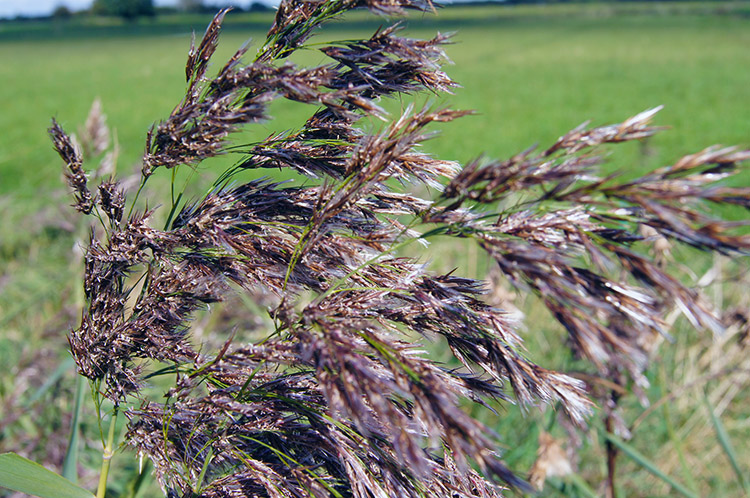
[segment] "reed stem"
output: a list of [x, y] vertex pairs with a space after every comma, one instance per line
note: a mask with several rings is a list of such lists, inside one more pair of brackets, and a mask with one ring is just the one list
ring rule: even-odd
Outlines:
[[107, 481], [111, 460], [114, 454], [114, 438], [118, 412], [118, 407], [115, 405], [110, 423], [107, 440], [103, 450], [102, 459], [102, 464], [96, 498], [104, 498], [106, 491]]

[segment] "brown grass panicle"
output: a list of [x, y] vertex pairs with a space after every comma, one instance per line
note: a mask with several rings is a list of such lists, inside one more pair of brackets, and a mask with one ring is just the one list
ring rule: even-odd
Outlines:
[[[410, 8], [431, 9], [431, 3], [411, 0], [283, 0], [265, 42], [250, 63], [245, 45], [211, 78], [207, 71], [227, 10], [220, 11], [188, 56], [186, 95], [169, 116], [149, 131], [138, 192], [127, 202], [125, 190], [112, 178], [90, 191], [80, 152], [56, 121], [49, 131], [65, 164], [77, 211], [98, 216], [103, 229], [92, 235], [85, 257], [85, 306], [80, 326], [68, 336], [78, 371], [117, 407], [129, 406], [126, 442], [151, 460], [164, 491], [176, 496], [361, 497], [413, 497], [500, 496], [505, 488], [531, 489], [504, 465], [496, 449], [501, 438], [460, 408], [461, 401], [517, 400], [524, 405], [557, 404], [580, 426], [593, 409], [582, 381], [529, 362], [509, 316], [484, 302], [485, 283], [451, 274], [433, 275], [421, 262], [398, 255], [402, 246], [436, 237], [469, 238], [486, 251], [513, 285], [538, 296], [569, 334], [571, 347], [606, 377], [624, 385], [628, 376], [641, 388], [654, 334], [668, 334], [663, 314], [675, 303], [695, 325], [720, 333], [721, 323], [698, 294], [655, 263], [643, 252], [642, 226], [667, 239], [726, 254], [746, 254], [750, 241], [738, 225], [712, 218], [705, 203], [750, 205], [750, 189], [718, 186], [714, 183], [734, 173], [750, 151], [712, 147], [633, 181], [598, 174], [600, 145], [644, 138], [659, 130], [648, 125], [657, 108], [614, 126], [574, 129], [544, 151], [527, 150], [505, 161], [477, 161], [464, 168], [417, 151], [419, 144], [432, 136], [429, 126], [460, 118], [466, 111], [409, 107], [377, 133], [357, 125], [365, 115], [390, 120], [378, 103], [379, 98], [423, 91], [446, 92], [456, 85], [440, 68], [446, 35], [423, 41], [401, 37], [398, 25], [376, 31], [368, 40], [333, 42], [320, 49], [331, 61], [316, 67], [301, 67], [284, 60], [307, 43], [317, 27], [347, 11], [359, 7], [390, 15]], [[243, 146], [244, 158], [220, 177], [212, 191], [192, 204], [173, 197], [165, 228], [154, 228], [152, 209], [134, 210], [144, 184], [161, 168], [192, 167], [227, 150], [230, 135], [245, 125], [267, 119], [268, 104], [280, 98], [314, 106], [311, 116], [300, 129]], [[209, 304], [258, 288], [276, 295], [272, 328], [264, 340], [206, 351], [190, 342], [191, 319]], [[151, 360], [173, 364], [162, 372], [178, 374], [165, 403], [145, 400], [142, 389]], [[238, 170], [288, 167], [307, 179], [301, 187], [260, 179], [236, 184]], [[453, 368], [436, 363], [419, 349], [419, 338], [444, 340], [456, 358]], [[423, 184], [434, 198], [424, 199], [411, 192]]]

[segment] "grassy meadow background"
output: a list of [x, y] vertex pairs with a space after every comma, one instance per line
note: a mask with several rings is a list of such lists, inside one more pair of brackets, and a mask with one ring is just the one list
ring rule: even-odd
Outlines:
[[[549, 145], [561, 134], [587, 120], [597, 125], [619, 122], [643, 110], [664, 104], [655, 124], [671, 126], [649, 142], [612, 147], [608, 167], [633, 175], [716, 143], [750, 146], [750, 2], [652, 2], [648, 3], [457, 7], [442, 9], [437, 16], [412, 16], [404, 26], [408, 37], [431, 37], [435, 31], [457, 31], [447, 51], [453, 63], [444, 70], [463, 86], [450, 97], [417, 96], [420, 105], [426, 101], [479, 112], [445, 127], [425, 148], [443, 158], [467, 162], [480, 155], [505, 158], [536, 144]], [[126, 25], [114, 19], [0, 23], [0, 355], [0, 453], [13, 450], [59, 471], [70, 431], [75, 376], [65, 337], [80, 315], [80, 241], [86, 237], [71, 209], [61, 178], [61, 165], [45, 132], [53, 115], [70, 132], [83, 124], [94, 97], [98, 97], [119, 145], [118, 174], [137, 169], [147, 127], [169, 113], [184, 92], [184, 63], [193, 28], [200, 36], [210, 17], [180, 15]], [[623, 398], [625, 424], [632, 429], [631, 447], [647, 458], [647, 463], [621, 453], [617, 484], [623, 496], [662, 496], [676, 493], [665, 479], [653, 476], [654, 466], [698, 496], [743, 496], [743, 487], [725, 442], [730, 441], [740, 473], [750, 473], [750, 360], [747, 354], [747, 332], [736, 326], [720, 341], [692, 330], [677, 318], [674, 344], [662, 344], [649, 377], [653, 385], [644, 393], [652, 408], [647, 408], [631, 394]], [[507, 447], [505, 460], [522, 475], [535, 463], [539, 432], [547, 429], [567, 448], [578, 469], [574, 476], [549, 481], [544, 495], [580, 496], [601, 495], [606, 466], [600, 423], [595, 415], [591, 430], [574, 438], [550, 411], [522, 414], [516, 407], [504, 406], [498, 414], [477, 414], [500, 433]], [[512, 304], [527, 312], [522, 330], [531, 358], [543, 366], [585, 374], [590, 371], [560, 347], [564, 335], [537, 303], [516, 294]], [[744, 261], [707, 260], [688, 250], [674, 250], [676, 264], [697, 262], [696, 278], [717, 267], [734, 280], [722, 286], [706, 285], [706, 295], [728, 308], [748, 305]], [[230, 14], [215, 60], [215, 68], [248, 39], [262, 41], [273, 14]], [[426, 257], [438, 269], [485, 277], [488, 265], [475, 250], [454, 245], [433, 247]], [[81, 451], [81, 484], [93, 486], [102, 451], [93, 408], [87, 407], [82, 427], [87, 443]], [[320, 39], [348, 39], [370, 35], [384, 21], [362, 14], [327, 27]], [[304, 118], [292, 104], [276, 103], [271, 110], [280, 119], [261, 124], [243, 134], [246, 141], [300, 125]], [[111, 496], [126, 495], [128, 476], [138, 464], [132, 454], [116, 456]], [[208, 182], [239, 157], [227, 156], [200, 166]], [[325, 58], [312, 47], [296, 61], [319, 64]], [[386, 106], [397, 113], [408, 101], [392, 101]], [[733, 211], [722, 214], [741, 219], [746, 212]], [[750, 172], [740, 182], [750, 184]]]

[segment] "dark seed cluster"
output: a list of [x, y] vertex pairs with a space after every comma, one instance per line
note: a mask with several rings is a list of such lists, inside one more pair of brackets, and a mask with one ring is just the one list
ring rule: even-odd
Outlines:
[[[471, 239], [485, 251], [511, 283], [537, 296], [569, 333], [571, 347], [607, 377], [619, 379], [626, 374], [642, 387], [653, 335], [668, 334], [663, 314], [676, 304], [694, 324], [720, 333], [721, 324], [699, 295], [644, 254], [645, 233], [724, 254], [745, 254], [750, 245], [740, 226], [710, 217], [706, 203], [750, 206], [750, 189], [716, 185], [750, 157], [750, 151], [712, 147], [631, 182], [598, 175], [598, 145], [644, 138], [658, 131], [649, 125], [654, 109], [614, 126], [574, 129], [544, 151], [527, 150], [505, 161], [477, 161], [463, 168], [418, 151], [419, 144], [431, 137], [429, 125], [455, 120], [468, 112], [410, 107], [377, 133], [356, 126], [365, 115], [388, 119], [378, 99], [416, 91], [445, 92], [456, 86], [440, 68], [446, 36], [424, 41], [400, 37], [398, 26], [378, 30], [370, 39], [332, 43], [320, 50], [332, 62], [316, 67], [299, 67], [283, 59], [305, 45], [318, 26], [358, 6], [383, 14], [400, 14], [405, 9], [432, 9], [431, 3], [412, 0], [283, 0], [267, 39], [252, 62], [244, 63], [248, 48], [243, 46], [211, 79], [206, 75], [226, 11], [217, 14], [198, 46], [191, 45], [186, 68], [187, 94], [167, 119], [150, 129], [143, 158], [142, 184], [163, 167], [194, 166], [206, 158], [227, 152], [231, 132], [267, 117], [268, 104], [277, 98], [312, 105], [312, 115], [300, 129], [273, 135], [258, 143], [232, 147], [244, 158], [224, 174], [214, 190], [196, 202], [176, 205], [165, 229], [153, 228], [152, 211], [127, 213], [125, 188], [109, 179], [90, 192], [81, 154], [56, 122], [49, 131], [66, 167], [77, 210], [100, 217], [104, 234], [93, 234], [85, 256], [85, 307], [80, 326], [69, 335], [71, 349], [81, 374], [97, 382], [114, 404], [141, 402], [129, 410], [128, 443], [152, 460], [163, 488], [173, 496], [238, 497], [497, 497], [506, 487], [529, 488], [505, 466], [496, 450], [501, 438], [461, 409], [460, 402], [518, 401], [526, 406], [555, 402], [580, 426], [593, 406], [581, 381], [529, 362], [509, 315], [483, 301], [485, 283], [450, 274], [438, 276], [395, 250], [401, 245], [438, 236]], [[191, 322], [197, 312], [236, 293], [261, 289], [279, 298], [270, 312], [275, 327], [263, 341], [207, 351], [190, 341]], [[141, 392], [150, 360], [173, 363], [177, 378], [164, 403], [146, 402]], [[301, 187], [262, 180], [232, 183], [238, 170], [288, 167], [309, 179]], [[420, 340], [443, 340], [456, 358], [455, 369], [435, 362], [419, 349]], [[436, 192], [433, 199], [419, 198], [412, 190]]]

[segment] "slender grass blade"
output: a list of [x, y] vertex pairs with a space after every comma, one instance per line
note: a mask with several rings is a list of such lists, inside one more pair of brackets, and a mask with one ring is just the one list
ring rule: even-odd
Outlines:
[[78, 486], [61, 476], [32, 461], [13, 453], [5, 453], [0, 455], [0, 486], [16, 491], [43, 498], [94, 498], [92, 493]]

